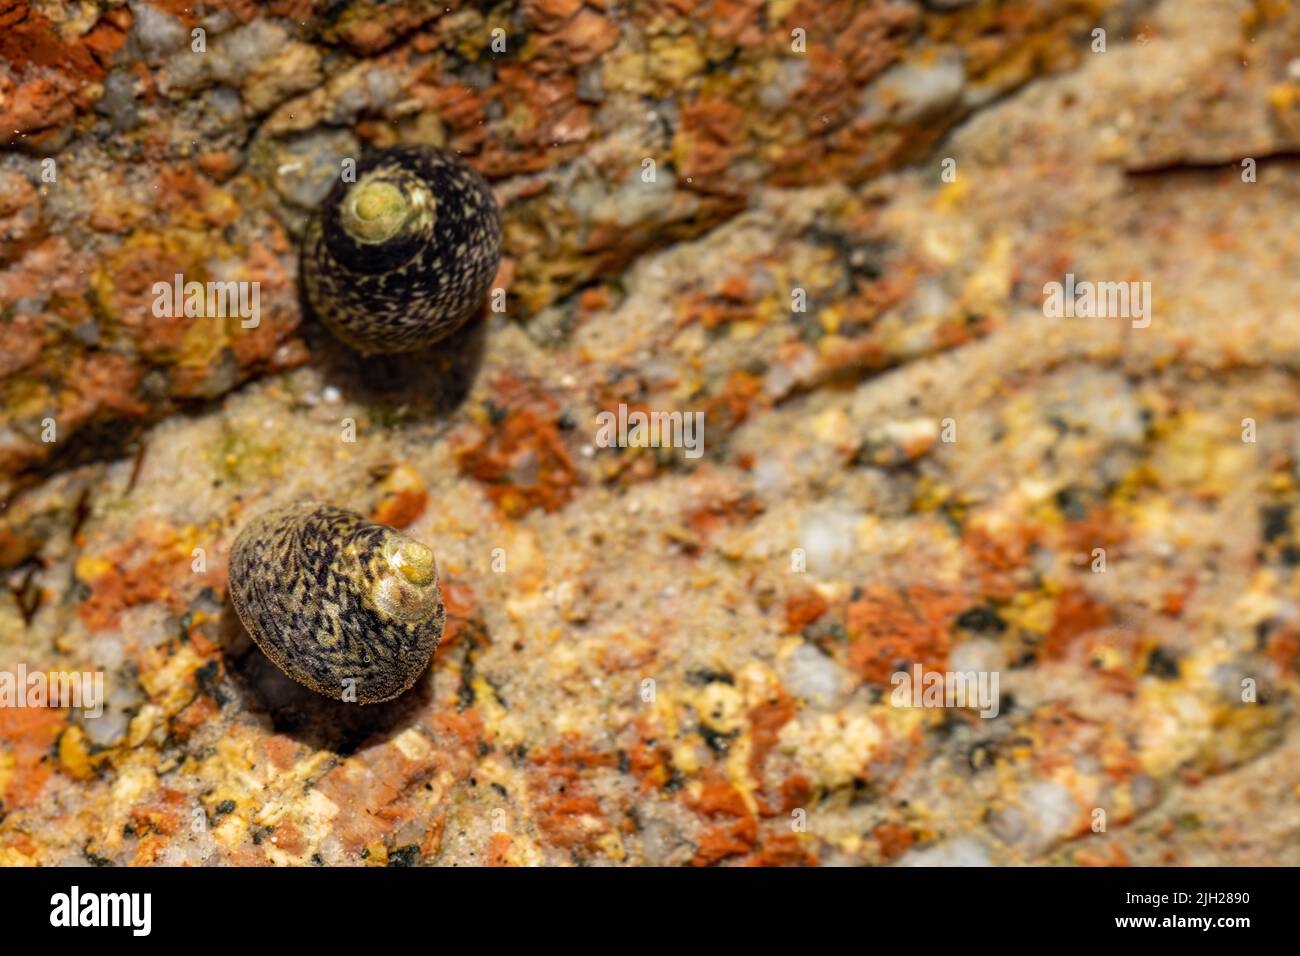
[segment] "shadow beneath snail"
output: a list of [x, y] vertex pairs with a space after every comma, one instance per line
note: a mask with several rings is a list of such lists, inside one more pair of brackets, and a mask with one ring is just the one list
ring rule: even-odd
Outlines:
[[282, 733], [311, 748], [328, 750], [340, 756], [353, 754], [363, 747], [382, 744], [415, 724], [430, 708], [434, 699], [433, 662], [410, 689], [393, 700], [369, 705], [334, 700], [316, 693], [290, 679], [263, 654], [245, 630], [228, 596], [222, 608], [222, 621], [218, 635], [227, 676], [239, 695], [244, 709], [252, 714], [267, 714], [276, 733]]
[[300, 287], [299, 298], [302, 314], [311, 318], [301, 326], [301, 333], [325, 381], [339, 388], [351, 399], [361, 404], [389, 411], [394, 419], [436, 420], [446, 418], [462, 404], [472, 387], [483, 359], [489, 322], [486, 305], [460, 329], [426, 349], [415, 352], [366, 356], [353, 350], [334, 337], [315, 315], [305, 291]]

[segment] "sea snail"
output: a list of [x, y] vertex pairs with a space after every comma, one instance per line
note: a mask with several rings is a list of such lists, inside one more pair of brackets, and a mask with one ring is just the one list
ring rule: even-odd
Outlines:
[[434, 555], [429, 548], [399, 532], [344, 509], [309, 502], [273, 509], [255, 517], [236, 537], [229, 563], [230, 595], [241, 622], [265, 655], [292, 679], [327, 697], [367, 704], [390, 700], [407, 690], [426, 669], [441, 638], [445, 616]]
[[501, 224], [496, 200], [487, 184], [475, 170], [453, 154], [428, 146], [402, 146], [373, 151], [358, 162], [354, 182], [338, 181], [308, 222], [302, 249], [302, 276], [308, 300], [321, 321], [341, 340], [363, 354], [411, 352], [450, 336], [479, 309], [500, 262]]

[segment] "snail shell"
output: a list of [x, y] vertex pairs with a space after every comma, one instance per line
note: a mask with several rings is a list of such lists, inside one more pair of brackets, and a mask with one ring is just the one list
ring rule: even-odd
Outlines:
[[433, 551], [399, 532], [344, 509], [313, 503], [302, 503], [270, 510], [254, 518], [236, 537], [229, 563], [230, 594], [238, 616], [260, 649], [290, 678], [323, 695], [340, 700], [353, 698], [346, 693], [350, 686], [358, 703], [377, 703], [394, 698], [409, 688], [427, 667], [441, 637], [445, 616]]
[[500, 261], [501, 225], [497, 203], [488, 185], [474, 169], [451, 153], [429, 146], [401, 146], [370, 152], [358, 163], [355, 182], [337, 182], [308, 223], [302, 249], [302, 276], [308, 299], [319, 318], [339, 339], [364, 354], [417, 351], [454, 333], [480, 308]]

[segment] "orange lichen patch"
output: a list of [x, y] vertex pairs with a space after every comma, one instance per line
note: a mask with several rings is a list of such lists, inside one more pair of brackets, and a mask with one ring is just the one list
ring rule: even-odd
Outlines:
[[434, 743], [442, 752], [445, 765], [459, 776], [467, 776], [474, 765], [483, 730], [481, 719], [474, 707], [464, 711], [446, 710], [437, 711], [429, 718], [428, 727]]
[[865, 324], [906, 299], [913, 292], [920, 268], [911, 259], [905, 259], [896, 266], [898, 270], [871, 282], [857, 284], [855, 295], [847, 302], [846, 320]]
[[1045, 704], [1034, 711], [1023, 729], [1025, 735], [1032, 743], [1029, 753], [1036, 773], [1043, 778], [1074, 768], [1078, 752], [1092, 748], [1087, 740], [1080, 738], [1086, 734], [1095, 737], [1095, 727], [1083, 717], [1073, 711], [1066, 703], [1057, 701]]
[[282, 734], [276, 734], [264, 739], [263, 748], [272, 766], [281, 772], [289, 770], [294, 764], [303, 748], [291, 738]]
[[513, 104], [511, 115], [511, 136], [507, 139], [496, 137], [485, 138], [476, 167], [485, 175], [495, 179], [540, 171], [571, 159], [577, 156], [581, 143], [591, 135], [591, 107], [578, 101], [576, 79], [572, 74], [561, 72], [538, 73], [535, 61], [526, 65], [522, 63], [502, 63], [497, 70], [497, 84], [492, 91], [499, 102]]
[[202, 658], [218, 658], [221, 646], [219, 640], [211, 639], [198, 626], [208, 620], [208, 616], [202, 612], [197, 612], [190, 617], [190, 625], [186, 632], [189, 641], [196, 655]]
[[587, 785], [586, 776], [593, 769], [617, 766], [617, 755], [596, 751], [583, 745], [574, 737], [564, 743], [529, 753], [528, 786], [534, 798], [534, 819], [547, 844], [565, 849], [594, 848], [597, 838], [611, 830], [611, 825], [604, 817], [600, 804]]
[[708, 428], [729, 432], [745, 421], [757, 406], [762, 407], [771, 403], [763, 397], [762, 377], [740, 370], [732, 370], [718, 392], [703, 402], [703, 409]]
[[189, 798], [184, 792], [169, 788], [162, 788], [153, 794], [149, 800], [131, 808], [128, 816], [130, 824], [137, 835], [143, 836], [150, 834], [173, 835], [189, 824]]
[[698, 839], [696, 853], [691, 862], [692, 866], [710, 866], [730, 857], [746, 855], [754, 848], [758, 835], [758, 825], [740, 790], [729, 781], [709, 775], [703, 782], [703, 787], [691, 803], [696, 812], [712, 820], [720, 820], [707, 828]]
[[[628, 19], [643, 28], [663, 30], [664, 26], [689, 14], [708, 0], [640, 0], [640, 2], [627, 8], [625, 14]], [[608, 0], [600, 0], [596, 5], [607, 5]]]
[[0, 791], [6, 808], [10, 810], [28, 806], [36, 800], [51, 772], [51, 767], [47, 758], [65, 723], [66, 710], [57, 708], [7, 708], [0, 708]]
[[1293, 624], [1288, 623], [1273, 630], [1267, 637], [1264, 650], [1265, 655], [1284, 673], [1294, 668], [1300, 657], [1300, 630]]
[[410, 465], [400, 464], [387, 471], [380, 485], [380, 497], [371, 510], [370, 516], [373, 521], [399, 529], [405, 528], [415, 521], [427, 508], [428, 494], [421, 476]]
[[297, 826], [291, 822], [283, 822], [277, 824], [269, 840], [277, 848], [292, 856], [303, 856], [307, 851], [309, 846], [306, 834]]
[[865, 9], [852, 0], [802, 0], [784, 20], [794, 25], [801, 23], [816, 23], [812, 39], [839, 63], [853, 90], [880, 73], [896, 58], [898, 41], [905, 37], [915, 26], [918, 16], [916, 8], [898, 5], [871, 6]]
[[[778, 745], [781, 728], [795, 717], [797, 710], [794, 699], [778, 687], [772, 695], [748, 711], [750, 730], [751, 749], [749, 757], [749, 773], [754, 780], [762, 781], [768, 756]], [[765, 815], [773, 815], [786, 812], [798, 804], [789, 804], [790, 790], [782, 788], [780, 804], [774, 806], [767, 803], [765, 794], [758, 794], [760, 812]]]
[[[1127, 740], [1120, 736], [1107, 736], [1101, 742], [1098, 748], [1102, 769], [1110, 780], [1117, 782], [1125, 782], [1143, 772], [1143, 765], [1140, 757], [1132, 748]], [[1121, 814], [1114, 814], [1112, 818], [1120, 823], [1127, 818]]]
[[227, 226], [238, 220], [241, 214], [241, 207], [233, 195], [224, 189], [213, 185], [208, 179], [192, 166], [165, 165], [159, 170], [156, 180], [156, 200], [159, 208], [167, 212], [172, 225], [201, 230]]
[[[802, 135], [788, 133], [768, 150], [776, 168], [773, 178], [777, 185], [805, 185], [818, 177], [837, 176], [855, 178], [883, 166], [889, 157], [881, 151], [888, 143], [874, 126], [858, 118], [862, 88], [898, 58], [917, 16], [916, 9], [897, 4], [874, 5], [865, 10], [851, 0], [803, 0], [783, 17], [781, 30], [771, 31], [772, 42], [787, 41], [793, 27], [807, 28], [809, 74], [794, 99], [798, 104], [814, 103], [817, 107], [791, 119], [802, 127]], [[913, 130], [896, 148], [921, 138], [925, 130]]]
[[[46, 224], [42, 217], [42, 198], [31, 181], [21, 174], [11, 172], [0, 177], [0, 265], [20, 258], [46, 235]], [[4, 364], [0, 364], [0, 374], [4, 374]]]
[[187, 282], [205, 283], [209, 278], [205, 262], [212, 249], [210, 239], [191, 233], [175, 230], [165, 233], [136, 232], [119, 248], [103, 257], [91, 280], [99, 308], [107, 323], [118, 326], [137, 337], [146, 354], [160, 356], [179, 350], [187, 330], [197, 318], [175, 313], [174, 303], [167, 303], [172, 308], [155, 310], [158, 297], [153, 288], [159, 281], [170, 282], [177, 273]]
[[220, 709], [217, 703], [207, 694], [196, 697], [192, 703], [177, 714], [169, 724], [169, 730], [175, 739], [182, 742], [187, 741], [194, 731], [218, 718]]
[[1081, 848], [1074, 853], [1073, 861], [1077, 866], [1096, 867], [1130, 867], [1131, 863], [1122, 848], [1117, 844], [1111, 843], [1099, 848]]
[[838, 334], [821, 340], [820, 357], [823, 370], [819, 377], [822, 381], [852, 380], [860, 377], [864, 370], [882, 369], [892, 364], [890, 350], [875, 338], [847, 338]]
[[194, 27], [199, 21], [199, 12], [192, 0], [151, 0], [151, 5], [179, 19], [188, 27]]
[[[196, 369], [203, 356], [217, 357], [227, 348], [245, 375], [250, 366], [259, 366], [268, 371], [280, 371], [304, 364], [310, 356], [304, 344], [289, 337], [302, 319], [299, 310], [286, 304], [284, 297], [293, 289], [293, 278], [286, 272], [281, 257], [287, 247], [287, 236], [277, 227], [268, 226], [265, 236], [268, 242], [257, 241], [250, 244], [242, 260], [245, 278], [260, 284], [261, 320], [255, 328], [243, 328], [242, 318], [231, 317], [217, 327], [217, 334], [208, 336], [208, 341], [193, 342], [194, 336], [190, 337], [185, 369]], [[201, 388], [206, 388], [211, 375], [210, 362], [204, 361], [203, 374], [195, 376]], [[205, 394], [201, 391], [186, 393], [176, 386], [176, 395]]]
[[441, 586], [446, 620], [440, 646], [444, 650], [453, 645], [462, 638], [477, 640], [486, 635], [486, 627], [472, 585], [445, 577], [441, 582]]
[[781, 804], [783, 811], [787, 812], [802, 806], [806, 806], [813, 789], [811, 782], [806, 776], [800, 773], [795, 773], [786, 777], [780, 784]]
[[585, 7], [550, 33], [540, 32], [531, 37], [523, 55], [526, 61], [537, 59], [567, 68], [592, 62], [616, 44], [620, 34], [619, 25], [589, 7]]
[[1166, 616], [1176, 618], [1181, 617], [1189, 601], [1196, 591], [1198, 582], [1194, 576], [1188, 574], [1183, 580], [1180, 588], [1165, 592], [1162, 598], [1160, 606], [1160, 613]]
[[712, 817], [721, 815], [742, 817], [751, 815], [743, 794], [737, 786], [729, 781], [716, 776], [706, 776], [703, 781], [703, 785], [699, 793], [692, 802], [694, 809], [703, 814]]
[[1183, 766], [1178, 771], [1178, 779], [1185, 785], [1189, 787], [1197, 787], [1204, 783], [1206, 778], [1205, 772], [1198, 768], [1190, 766]]
[[[717, 177], [724, 172], [735, 157], [743, 135], [744, 112], [740, 107], [730, 100], [711, 98], [697, 101], [682, 109], [681, 120], [673, 145], [675, 160], [681, 177], [693, 180], [689, 185], [696, 188], [707, 188], [710, 184], [708, 177]], [[734, 189], [736, 184], [732, 181], [729, 188]]]
[[327, 33], [335, 34], [356, 51], [365, 56], [375, 55], [444, 11], [444, 5], [412, 3], [361, 2], [349, 5], [338, 19], [336, 25]]
[[105, 189], [89, 197], [88, 201], [90, 206], [88, 221], [90, 228], [98, 232], [120, 234], [129, 233], [146, 214], [141, 205], [118, 189]]
[[110, 354], [94, 353], [81, 356], [72, 364], [65, 381], [70, 391], [65, 394], [61, 420], [70, 430], [92, 420], [116, 417], [137, 418], [147, 413], [147, 406], [136, 398], [135, 393], [141, 378], [141, 371], [122, 356]]
[[829, 610], [829, 602], [816, 591], [810, 588], [805, 588], [789, 595], [786, 600], [786, 630], [790, 633], [802, 633], [807, 626], [819, 619]]
[[[159, 865], [171, 841], [168, 837], [159, 834], [151, 833], [141, 839], [131, 860], [131, 866], [152, 866]], [[231, 854], [231, 865], [251, 866], [265, 863], [264, 858], [257, 854], [237, 850]]]
[[1143, 664], [1147, 657], [1142, 646], [1141, 636], [1137, 632], [1126, 629], [1103, 627], [1092, 631], [1069, 643], [1062, 653], [1077, 655], [1081, 661], [1085, 662], [1091, 673], [1111, 691], [1127, 693], [1134, 691]]
[[709, 330], [728, 323], [751, 320], [755, 313], [754, 305], [747, 296], [746, 280], [742, 277], [733, 277], [725, 281], [721, 289], [715, 292], [695, 292], [685, 295], [681, 301], [675, 326], [678, 330], [697, 321]]
[[478, 152], [487, 135], [485, 113], [487, 99], [472, 88], [457, 82], [447, 82], [437, 75], [431, 75], [412, 84], [411, 95], [428, 110], [436, 112], [449, 134], [449, 147], [462, 153], [472, 155]]
[[70, 120], [77, 110], [86, 109], [98, 98], [97, 82], [106, 75], [110, 58], [123, 44], [132, 21], [131, 12], [125, 8], [107, 12], [81, 37], [66, 42], [51, 22], [27, 3], [16, 0], [0, 0], [0, 61], [10, 65], [20, 82], [0, 81], [0, 143], [9, 141], [18, 134], [56, 128]]
[[[637, 411], [649, 412], [654, 410], [650, 405], [650, 382], [633, 368], [621, 367], [594, 386], [592, 398], [599, 410], [616, 413], [620, 405], [628, 406], [628, 414]], [[664, 385], [675, 385], [676, 381], [664, 382]]]
[[192, 573], [192, 540], [165, 525], [145, 521], [138, 527], [134, 537], [110, 547], [100, 555], [85, 554], [76, 561], [75, 570], [77, 578], [89, 587], [91, 593], [78, 608], [78, 616], [90, 631], [100, 631], [115, 627], [126, 608], [148, 603], [165, 602], [178, 611], [184, 603], [182, 593], [189, 590], [182, 583], [192, 584], [201, 577]]
[[915, 834], [912, 828], [902, 824], [894, 823], [886, 823], [876, 826], [872, 833], [877, 842], [881, 858], [886, 861], [892, 861], [903, 855], [915, 843]]
[[736, 302], [743, 302], [751, 299], [751, 287], [749, 278], [745, 275], [740, 273], [730, 273], [723, 280], [718, 288], [718, 295], [725, 300]]
[[1032, 548], [1038, 539], [1038, 533], [1033, 529], [1021, 527], [1005, 535], [995, 535], [984, 528], [972, 523], [963, 528], [962, 544], [969, 557], [967, 567], [980, 581], [982, 596], [1006, 601], [1021, 589], [1015, 573], [1029, 566]]
[[43, 138], [43, 133], [47, 135], [72, 120], [77, 109], [70, 99], [72, 84], [65, 79], [36, 79], [18, 85], [6, 76], [0, 75], [0, 101], [5, 107], [0, 113], [0, 144], [7, 144], [23, 132], [39, 144]]
[[158, 192], [157, 201], [160, 208], [170, 213], [202, 207], [213, 190], [212, 185], [192, 168], [166, 165], [159, 169], [157, 178]]
[[940, 349], [953, 349], [973, 341], [986, 331], [968, 322], [964, 317], [942, 322], [934, 333], [934, 342], [936, 347]]
[[0, 527], [0, 568], [11, 568], [15, 567], [37, 552], [44, 543], [44, 539], [33, 530], [28, 528]]
[[764, 18], [763, 9], [766, 5], [763, 0], [714, 0], [710, 10], [708, 20], [710, 36], [716, 40], [742, 47], [753, 47], [761, 45], [767, 37], [767, 31], [763, 28]]
[[422, 489], [404, 488], [387, 491], [377, 504], [371, 514], [371, 520], [398, 529], [402, 529], [410, 525], [425, 511], [428, 501], [428, 492]]
[[743, 865], [758, 867], [781, 866], [817, 866], [819, 861], [817, 855], [805, 847], [799, 837], [792, 833], [762, 834], [757, 850], [749, 859], [743, 861]]
[[728, 825], [722, 824], [713, 826], [705, 830], [698, 839], [696, 853], [691, 862], [692, 866], [711, 866], [727, 858], [748, 854], [753, 847], [756, 837], [756, 825], [751, 818]]
[[[84, 295], [87, 285], [79, 272], [88, 262], [86, 257], [75, 252], [62, 236], [52, 236], [42, 240], [25, 254], [21, 260], [0, 272], [0, 307], [7, 308], [22, 299], [35, 296], [49, 297], [48, 309], [57, 315], [77, 320], [84, 316]], [[16, 349], [24, 335], [16, 335], [17, 327], [11, 329], [6, 323], [5, 332], [6, 351], [11, 335]], [[27, 331], [26, 337], [42, 331], [43, 326], [38, 325]], [[12, 363], [14, 359], [6, 358], [6, 364]]]
[[1128, 536], [1128, 529], [1122, 524], [1116, 512], [1108, 506], [1091, 508], [1082, 520], [1066, 522], [1062, 532], [1063, 545], [1070, 553], [1090, 555], [1094, 548], [1111, 549], [1124, 543]]
[[642, 739], [635, 743], [625, 751], [628, 771], [637, 779], [640, 789], [644, 792], [658, 789], [668, 782], [671, 777], [669, 753], [652, 742], [655, 738], [643, 735]]
[[661, 649], [652, 638], [641, 638], [630, 636], [621, 631], [610, 635], [608, 640], [600, 645], [596, 650], [596, 658], [602, 670], [607, 673], [614, 674], [626, 671], [642, 671], [642, 677], [649, 676], [646, 672], [658, 658]]
[[218, 182], [224, 182], [238, 170], [240, 164], [239, 157], [230, 150], [209, 150], [198, 155], [196, 161], [199, 168], [205, 173]]
[[518, 518], [538, 507], [549, 513], [558, 510], [572, 499], [580, 478], [558, 429], [559, 412], [557, 403], [534, 384], [525, 382], [509, 374], [501, 374], [494, 383], [490, 408], [480, 416], [480, 423], [465, 430], [457, 437], [455, 454], [462, 472], [485, 484], [488, 496], [507, 517]]
[[[356, 856], [417, 815], [417, 807], [411, 799], [411, 792], [435, 775], [444, 764], [445, 753], [424, 740], [404, 737], [404, 746], [393, 740], [361, 750], [357, 755], [329, 771], [318, 784], [318, 790], [340, 808], [340, 813], [334, 819], [334, 832], [349, 853]], [[460, 776], [468, 772], [459, 760], [449, 761]]]
[[425, 838], [420, 845], [420, 851], [422, 858], [429, 859], [437, 856], [441, 848], [447, 820], [446, 811], [435, 814], [429, 823]]
[[845, 613], [845, 627], [850, 641], [847, 654], [847, 665], [864, 680], [876, 684], [886, 684], [891, 674], [901, 666], [919, 663], [926, 669], [945, 669], [950, 646], [950, 632], [953, 621], [963, 608], [964, 600], [956, 594], [923, 584], [914, 584], [904, 588], [873, 584], [859, 597], [848, 604]]
[[1071, 585], [1063, 590], [1056, 600], [1052, 626], [1043, 645], [1043, 656], [1049, 660], [1059, 659], [1064, 656], [1075, 638], [1090, 631], [1104, 627], [1111, 623], [1111, 612], [1106, 606], [1096, 601], [1081, 588]]
[[578, 295], [578, 306], [585, 313], [595, 312], [609, 308], [613, 302], [609, 286], [602, 285], [585, 289]]
[[4, 352], [0, 356], [0, 379], [17, 372], [30, 368], [40, 359], [46, 336], [46, 324], [37, 317], [30, 315], [15, 315], [5, 327], [4, 338]]
[[487, 851], [487, 865], [492, 867], [518, 866], [513, 846], [514, 840], [510, 834], [502, 833], [496, 833], [490, 840]]
[[106, 11], [90, 30], [80, 37], [77, 43], [90, 53], [100, 71], [106, 72], [110, 65], [112, 57], [124, 43], [132, 25], [133, 17], [129, 8], [123, 7]]
[[582, 6], [582, 0], [524, 0], [521, 6], [533, 24], [540, 30], [549, 32], [577, 13]]
[[[0, 832], [0, 848], [16, 850], [24, 859], [19, 861], [19, 865], [36, 865], [36, 858], [42, 848], [28, 834], [11, 832]], [[6, 865], [13, 865], [13, 862], [6, 862]]]
[[738, 493], [733, 492], [721, 495], [694, 506], [685, 516], [686, 527], [704, 544], [718, 529], [747, 522], [762, 512], [762, 506], [754, 496], [748, 493]]

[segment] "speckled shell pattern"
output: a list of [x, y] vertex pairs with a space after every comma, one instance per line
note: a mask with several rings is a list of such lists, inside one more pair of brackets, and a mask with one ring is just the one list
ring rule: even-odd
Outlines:
[[301, 503], [268, 511], [254, 518], [237, 536], [229, 562], [230, 593], [239, 618], [262, 651], [291, 678], [325, 696], [345, 700], [346, 680], [352, 679], [357, 703], [375, 703], [391, 699], [408, 689], [425, 670], [441, 638], [446, 613], [435, 574], [430, 601], [415, 621], [402, 620], [385, 612], [371, 599], [381, 578], [395, 573], [383, 556], [383, 546], [393, 535], [408, 541], [401, 533], [344, 509], [313, 503]]
[[435, 204], [432, 222], [409, 224], [399, 234], [381, 242], [358, 241], [342, 227], [340, 210], [351, 183], [337, 182], [308, 224], [303, 243], [302, 276], [309, 301], [321, 321], [342, 341], [364, 354], [409, 352], [422, 349], [455, 332], [480, 309], [500, 261], [501, 221], [497, 203], [487, 183], [473, 168], [451, 153], [430, 146], [401, 146], [370, 152], [357, 164], [357, 182], [370, 174], [399, 187], [412, 176], [425, 185]]

